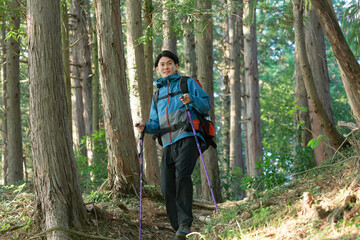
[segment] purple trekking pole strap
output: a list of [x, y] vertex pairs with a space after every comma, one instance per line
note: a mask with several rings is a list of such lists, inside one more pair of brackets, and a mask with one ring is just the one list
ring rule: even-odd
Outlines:
[[193, 124], [190, 111], [187, 104], [185, 104], [186, 109], [187, 113], [192, 129], [197, 146], [202, 162], [206, 176], [208, 183], [209, 187], [212, 197], [216, 210], [217, 214], [219, 214], [219, 213], [216, 201], [214, 195], [210, 180], [209, 179], [209, 178], [207, 170], [203, 156], [199, 142], [194, 125]]

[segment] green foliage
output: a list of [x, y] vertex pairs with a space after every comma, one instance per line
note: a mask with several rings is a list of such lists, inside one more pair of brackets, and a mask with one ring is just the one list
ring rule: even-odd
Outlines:
[[112, 193], [106, 193], [102, 191], [94, 191], [92, 190], [89, 195], [87, 195], [84, 197], [86, 201], [98, 203], [101, 202], [107, 202], [111, 200], [111, 197]]
[[9, 191], [9, 190], [13, 192], [14, 193], [18, 194], [22, 192], [26, 186], [26, 183], [24, 183], [22, 184], [17, 186], [12, 184], [13, 185], [7, 185], [1, 186], [0, 191], [0, 193], [4, 193], [5, 191]]
[[263, 207], [262, 203], [260, 207], [260, 208], [253, 210], [250, 209], [251, 214], [252, 212], [253, 220], [253, 225], [257, 227], [260, 227], [265, 225], [268, 221], [272, 219], [271, 213], [271, 209], [268, 207]]
[[[328, 41], [326, 41], [327, 49], [328, 49], [326, 53], [328, 66], [329, 76], [331, 81], [330, 88], [330, 93], [333, 109], [333, 115], [335, 122], [339, 121], [352, 122], [354, 121], [352, 114], [351, 116], [351, 111], [350, 107], [344, 87], [339, 70], [335, 56], [331, 49]], [[338, 129], [341, 133], [345, 134], [347, 130], [345, 129]]]
[[4, 224], [3, 222], [1, 226], [0, 227], [0, 232], [4, 232], [8, 230], [11, 226], [11, 225], [4, 222]]
[[322, 139], [325, 139], [324, 135], [320, 134], [319, 136], [315, 138], [310, 140], [307, 145], [308, 146], [309, 146], [313, 149], [315, 149], [319, 144]]
[[7, 37], [6, 35], [5, 41], [9, 39], [10, 38], [14, 38], [17, 42], [22, 37], [20, 36], [24, 36], [27, 34], [24, 31], [24, 29], [20, 28], [15, 30], [10, 29], [7, 33]]
[[[80, 180], [80, 185], [85, 189], [92, 188], [98, 186], [104, 182], [107, 178], [108, 171], [107, 170], [107, 166], [108, 160], [106, 142], [105, 137], [105, 133], [102, 127], [97, 133], [97, 131], [90, 137], [84, 137], [81, 141], [81, 146], [79, 150], [75, 152], [75, 160], [77, 164]], [[86, 147], [86, 144], [90, 142], [93, 144], [93, 164], [89, 166], [87, 156], [82, 156], [81, 150]]]
[[265, 152], [286, 156], [291, 154], [293, 146], [292, 145], [294, 133], [293, 116], [287, 113], [294, 107], [293, 88], [293, 80], [292, 78], [294, 70], [292, 64], [294, 60], [292, 53], [289, 52], [282, 56], [280, 60], [271, 60], [268, 58], [263, 66], [264, 72], [260, 73], [259, 79], [263, 79], [260, 86], [261, 124], [261, 130], [263, 147]]
[[312, 148], [307, 147], [299, 145], [298, 144], [295, 148], [295, 153], [293, 157], [293, 167], [292, 172], [294, 173], [301, 172], [308, 169], [315, 167], [313, 159]]
[[238, 200], [242, 197], [238, 194], [247, 189], [247, 183], [244, 179], [244, 174], [241, 168], [235, 168], [228, 171], [221, 171], [220, 177], [221, 179], [222, 192], [223, 196], [225, 199], [234, 200]]
[[343, 15], [342, 28], [347, 41], [355, 56], [359, 56], [360, 54], [360, 41], [358, 31], [359, 33], [360, 23], [359, 13], [360, 11], [360, 5], [355, 1], [351, 1], [351, 3], [346, 7]]
[[285, 155], [268, 152], [264, 154], [262, 162], [256, 164], [258, 168], [262, 169], [262, 174], [259, 176], [251, 176], [247, 174], [243, 179], [242, 177], [240, 186], [246, 190], [250, 189], [256, 192], [260, 191], [273, 189], [277, 186], [282, 185], [290, 180], [291, 173], [293, 170], [293, 159], [292, 155]]
[[33, 215], [30, 213], [32, 209], [29, 208], [34, 207], [34, 196], [32, 186], [31, 189], [27, 183], [24, 183], [20, 185], [9, 185], [0, 187], [0, 214], [1, 218], [0, 229], [0, 235], [8, 231], [12, 231], [14, 227], [16, 228], [20, 228], [25, 231], [30, 228], [33, 224]]
[[263, 160], [260, 166], [259, 165], [260, 169], [263, 169], [262, 176], [258, 176], [258, 181], [262, 182], [261, 187], [267, 190], [284, 183], [284, 182], [288, 180], [290, 171], [292, 167], [292, 157], [280, 154], [268, 153], [264, 155]]
[[292, 116], [295, 115], [296, 112], [299, 111], [307, 112], [307, 108], [298, 106], [299, 105], [295, 105], [295, 107], [288, 112], [288, 113], [292, 115]]
[[291, 2], [281, 1], [272, 1], [270, 2], [259, 2], [257, 18], [257, 25], [259, 33], [257, 36], [258, 40], [258, 49], [260, 97], [261, 113], [261, 128], [263, 150], [273, 156], [277, 155], [281, 158], [291, 155], [292, 149], [292, 140], [294, 132], [292, 115], [284, 114], [294, 107], [294, 83], [293, 79], [294, 69], [294, 50], [292, 26], [291, 20], [292, 18], [292, 6]]

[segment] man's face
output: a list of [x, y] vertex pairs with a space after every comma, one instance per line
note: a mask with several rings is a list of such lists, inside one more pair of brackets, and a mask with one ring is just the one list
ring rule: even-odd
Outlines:
[[162, 78], [168, 77], [167, 76], [175, 74], [175, 72], [178, 68], [178, 64], [175, 64], [173, 60], [170, 58], [164, 56], [160, 58], [158, 65], [156, 68], [157, 72], [162, 76]]

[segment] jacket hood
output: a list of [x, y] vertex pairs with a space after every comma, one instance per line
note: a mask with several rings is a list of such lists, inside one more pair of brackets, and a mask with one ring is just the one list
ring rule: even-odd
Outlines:
[[168, 77], [163, 78], [159, 78], [156, 82], [156, 84], [157, 88], [161, 88], [163, 86], [167, 85], [167, 80], [169, 79], [171, 81], [175, 81], [181, 78], [181, 76], [177, 73], [175, 73], [175, 74], [167, 76]]

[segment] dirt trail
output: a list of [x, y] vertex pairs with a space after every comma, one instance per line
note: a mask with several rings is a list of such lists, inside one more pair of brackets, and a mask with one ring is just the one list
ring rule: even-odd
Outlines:
[[[110, 199], [106, 201], [94, 203], [85, 203], [87, 211], [87, 223], [80, 229], [72, 229], [72, 239], [116, 239], [133, 240], [139, 238], [139, 199], [133, 198], [120, 200]], [[1, 193], [0, 200], [0, 240], [21, 239], [30, 239], [36, 236], [34, 239], [42, 239], [39, 237], [47, 235], [33, 225], [35, 219], [35, 198], [31, 187], [27, 186], [22, 193], [17, 193], [12, 189]], [[165, 208], [162, 202], [159, 198], [151, 199], [147, 197], [143, 198], [142, 232], [142, 240], [153, 240], [172, 239], [175, 233], [170, 224], [167, 218]], [[213, 214], [214, 210], [212, 206], [198, 202], [194, 202], [194, 222], [191, 231], [199, 231], [209, 217]]]
[[[170, 224], [166, 215], [165, 207], [161, 203], [157, 203], [147, 198], [143, 198], [142, 231], [142, 240], [153, 240], [172, 239], [175, 233]], [[107, 219], [112, 219], [110, 226], [108, 227], [111, 232], [115, 233], [117, 229], [122, 236], [128, 239], [138, 239], [139, 227], [139, 208], [127, 208], [126, 206], [118, 204], [118, 208], [111, 211], [106, 211], [108, 216]], [[214, 212], [212, 207], [206, 204], [195, 201], [193, 210], [194, 220], [191, 230], [193, 232], [198, 232], [210, 218]]]

